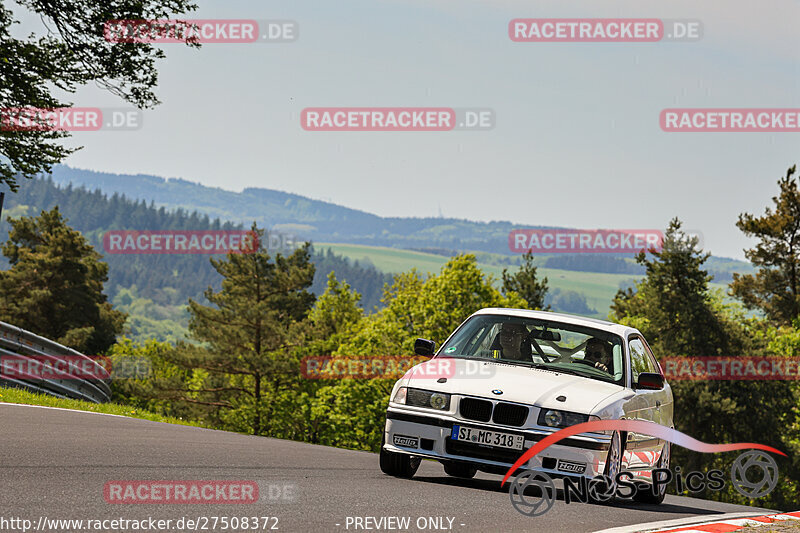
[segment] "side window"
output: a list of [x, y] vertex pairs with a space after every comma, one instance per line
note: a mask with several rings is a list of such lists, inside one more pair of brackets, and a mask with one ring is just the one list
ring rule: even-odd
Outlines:
[[660, 367], [652, 351], [647, 343], [643, 342], [646, 352], [648, 356], [649, 364], [652, 369], [650, 372], [657, 373], [661, 373]]
[[633, 378], [633, 382], [636, 383], [638, 379], [638, 375], [643, 372], [658, 372], [653, 361], [647, 352], [642, 342], [639, 338], [634, 337], [629, 340], [629, 346], [631, 358], [631, 366]]

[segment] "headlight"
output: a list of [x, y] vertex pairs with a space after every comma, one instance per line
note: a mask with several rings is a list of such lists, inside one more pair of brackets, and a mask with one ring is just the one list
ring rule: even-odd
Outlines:
[[439, 393], [435, 393], [431, 395], [430, 400], [431, 407], [441, 410], [446, 408], [449, 403], [449, 396], [444, 394]]
[[538, 424], [542, 426], [555, 427], [563, 428], [588, 421], [589, 415], [565, 411], [549, 409], [541, 409], [539, 415], [538, 420]]
[[444, 393], [412, 388], [408, 388], [405, 401], [406, 405], [428, 408], [439, 410], [448, 410], [449, 408], [451, 395]]

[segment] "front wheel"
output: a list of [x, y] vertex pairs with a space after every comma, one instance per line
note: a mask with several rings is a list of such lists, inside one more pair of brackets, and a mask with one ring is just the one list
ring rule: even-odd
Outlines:
[[[634, 496], [634, 500], [641, 503], [645, 503], [657, 505], [662, 503], [665, 497], [666, 489], [666, 484], [660, 484], [658, 492], [654, 493], [652, 485], [645, 485], [638, 486], [638, 489]], [[670, 457], [670, 443], [666, 442], [660, 456], [657, 468], [669, 469]]]
[[415, 474], [419, 467], [421, 462], [420, 458], [404, 454], [400, 454], [387, 451], [383, 449], [383, 443], [382, 441], [379, 457], [380, 468], [383, 473], [391, 476], [410, 479]]
[[614, 431], [610, 442], [608, 454], [603, 472], [603, 476], [604, 480], [596, 483], [590, 482], [588, 493], [589, 500], [595, 503], [604, 503], [613, 499], [616, 491], [616, 479], [621, 470], [627, 436], [625, 432]]

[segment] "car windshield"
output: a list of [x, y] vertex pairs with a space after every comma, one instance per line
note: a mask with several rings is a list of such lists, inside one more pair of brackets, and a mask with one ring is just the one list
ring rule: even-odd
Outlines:
[[473, 317], [461, 326], [438, 353], [437, 357], [452, 357], [485, 359], [549, 369], [574, 374], [591, 379], [622, 384], [624, 373], [622, 339], [617, 335], [602, 330], [555, 321], [498, 315], [482, 315]]

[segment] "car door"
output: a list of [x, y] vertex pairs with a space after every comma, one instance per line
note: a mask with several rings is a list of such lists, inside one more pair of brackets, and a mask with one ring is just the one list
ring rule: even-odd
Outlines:
[[[673, 400], [671, 390], [666, 381], [664, 388], [658, 391], [654, 391], [655, 405], [653, 421], [661, 425], [672, 427]], [[647, 342], [642, 339], [644, 347], [648, 356], [650, 368], [654, 369], [649, 371], [656, 373], [664, 374]]]
[[[647, 349], [644, 340], [640, 335], [632, 334], [628, 339], [632, 377], [631, 385], [635, 395], [634, 403], [637, 408], [629, 413], [629, 418], [646, 421], [660, 423], [659, 409], [663, 402], [663, 391], [638, 389], [637, 384], [639, 374], [644, 372], [659, 373], [657, 365], [654, 359]], [[628, 436], [626, 451], [631, 469], [647, 469], [652, 467], [663, 443], [655, 436], [632, 432]]]

